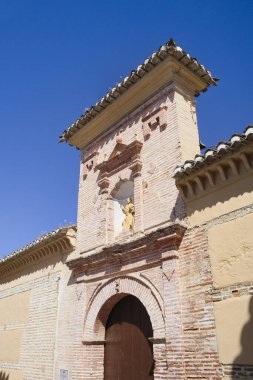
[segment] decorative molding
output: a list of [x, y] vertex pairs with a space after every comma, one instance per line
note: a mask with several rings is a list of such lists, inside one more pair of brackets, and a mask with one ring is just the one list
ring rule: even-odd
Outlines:
[[145, 283], [142, 279], [131, 276], [126, 276], [122, 275], [117, 278], [121, 285], [120, 293], [115, 293], [115, 278], [112, 278], [105, 282], [89, 300], [84, 317], [83, 342], [89, 342], [104, 341], [105, 333], [105, 327], [107, 319], [113, 307], [122, 299], [127, 295], [132, 295], [138, 298], [143, 304], [149, 314], [153, 329], [154, 336], [159, 336], [164, 326], [164, 321], [163, 306], [160, 304], [152, 287]]
[[166, 112], [168, 108], [167, 106], [160, 106], [160, 107], [154, 110], [154, 111], [142, 118], [143, 126], [142, 125], [143, 131], [143, 135], [145, 140], [149, 138], [153, 131], [159, 126], [160, 130], [165, 129], [167, 126], [167, 116]]
[[100, 188], [101, 194], [107, 194], [108, 192], [108, 190], [110, 183], [109, 179], [105, 176], [101, 178], [98, 181], [98, 185]]
[[136, 140], [128, 145], [124, 144], [120, 142], [116, 143], [114, 148], [108, 159], [96, 165], [95, 169], [100, 171], [98, 179], [98, 185], [101, 189], [101, 193], [108, 193], [108, 189], [110, 185], [110, 177], [117, 172], [127, 167], [131, 168], [133, 177], [138, 176], [141, 174], [142, 163], [140, 153], [143, 145], [140, 141]]
[[177, 250], [185, 231], [187, 229], [179, 224], [174, 224], [164, 228], [150, 233], [131, 241], [129, 241], [122, 243], [115, 243], [107, 246], [101, 247], [101, 249], [95, 253], [85, 256], [80, 255], [79, 257], [68, 261], [67, 264], [71, 269], [80, 268], [84, 271], [86, 267], [96, 267], [97, 265], [101, 265], [111, 259], [120, 258], [121, 261], [125, 255], [128, 259], [134, 257], [142, 256], [149, 249], [153, 249], [166, 248], [167, 253], [164, 257], [160, 257], [160, 261], [170, 258], [175, 258], [174, 251], [171, 255], [169, 251]]
[[20, 270], [48, 257], [53, 256], [59, 253], [64, 254], [70, 252], [75, 248], [76, 230], [76, 226], [72, 226], [68, 227], [64, 227], [50, 233], [38, 239], [21, 249], [8, 256], [0, 261], [0, 277], [5, 276]]
[[82, 162], [82, 173], [83, 179], [86, 179], [88, 174], [92, 169], [92, 168], [96, 166], [99, 154], [100, 153], [96, 151], [84, 158], [84, 159]]
[[218, 79], [213, 77], [209, 71], [202, 65], [198, 63], [196, 59], [192, 57], [180, 47], [176, 45], [174, 41], [171, 39], [164, 45], [163, 45], [140, 65], [136, 69], [131, 71], [130, 75], [126, 77], [111, 90], [93, 106], [86, 110], [84, 114], [63, 132], [59, 140], [69, 142], [69, 139], [73, 136], [99, 114], [104, 111], [107, 107], [113, 103], [124, 93], [133, 86], [152, 70], [162, 62], [165, 60], [174, 62], [176, 67], [176, 72], [173, 73], [175, 77], [180, 74], [181, 68], [184, 68], [184, 72], [193, 77], [195, 82], [199, 82], [201, 84], [195, 90], [195, 95], [198, 96], [201, 91], [206, 91], [208, 86], [217, 84]]

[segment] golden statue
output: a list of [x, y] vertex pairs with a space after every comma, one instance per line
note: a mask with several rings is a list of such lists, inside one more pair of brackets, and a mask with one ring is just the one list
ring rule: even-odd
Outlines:
[[131, 197], [127, 199], [127, 204], [124, 206], [122, 206], [122, 210], [125, 215], [124, 221], [123, 221], [122, 225], [124, 230], [126, 231], [133, 230], [134, 228], [134, 212], [135, 214], [134, 205]]

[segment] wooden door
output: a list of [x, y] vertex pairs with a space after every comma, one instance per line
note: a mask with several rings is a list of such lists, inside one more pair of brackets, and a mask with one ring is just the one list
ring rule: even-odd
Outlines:
[[104, 380], [154, 380], [153, 371], [154, 363], [153, 358], [152, 345], [147, 338], [153, 336], [151, 321], [143, 304], [135, 296], [127, 296], [120, 301], [116, 305], [112, 310], [109, 316], [106, 327], [106, 338], [104, 363], [105, 373]]

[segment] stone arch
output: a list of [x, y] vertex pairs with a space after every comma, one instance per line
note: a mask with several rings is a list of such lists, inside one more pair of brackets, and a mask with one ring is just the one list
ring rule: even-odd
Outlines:
[[114, 197], [121, 185], [123, 183], [126, 181], [130, 181], [134, 179], [132, 170], [128, 167], [124, 167], [118, 174], [119, 175], [112, 175], [110, 178], [110, 184], [108, 190], [108, 197]]
[[[110, 191], [110, 197], [113, 198], [118, 197], [118, 195], [120, 191], [120, 189], [126, 185], [128, 183], [132, 183], [132, 186], [134, 186], [133, 178], [129, 175], [125, 175], [124, 177], [120, 176], [122, 177], [114, 183]], [[126, 193], [126, 195], [125, 198], [127, 195]]]
[[153, 332], [155, 338], [164, 338], [165, 331], [164, 322], [164, 318], [161, 305], [157, 298], [154, 290], [144, 282], [134, 277], [126, 276], [122, 277], [118, 277], [107, 282], [99, 287], [93, 296], [89, 303], [85, 319], [83, 341], [89, 342], [103, 340], [105, 336], [105, 327], [107, 319], [114, 305], [127, 295], [133, 295], [141, 301], [148, 313], [152, 324]]

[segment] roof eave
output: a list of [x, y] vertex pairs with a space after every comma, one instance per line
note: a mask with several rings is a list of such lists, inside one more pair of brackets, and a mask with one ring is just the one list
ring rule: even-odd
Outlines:
[[9, 274], [39, 260], [52, 255], [59, 253], [63, 254], [69, 252], [73, 251], [75, 247], [76, 231], [76, 225], [70, 225], [72, 226], [63, 227], [49, 233], [35, 240], [26, 246], [8, 255], [0, 260], [0, 275]]
[[98, 115], [104, 112], [104, 110], [116, 101], [131, 88], [139, 82], [163, 62], [169, 58], [172, 58], [179, 63], [190, 72], [192, 73], [205, 84], [201, 90], [195, 92], [194, 96], [198, 96], [200, 92], [205, 92], [210, 85], [217, 85], [218, 79], [213, 77], [209, 71], [202, 65], [198, 63], [196, 59], [192, 57], [180, 47], [176, 45], [174, 41], [170, 39], [167, 44], [160, 47], [158, 51], [154, 52], [150, 57], [145, 60], [143, 64], [138, 66], [136, 70], [132, 70], [129, 76], [125, 77], [123, 81], [119, 83], [93, 106], [89, 109], [74, 123], [66, 130], [63, 133], [60, 137], [60, 142], [67, 142], [71, 145], [76, 145], [71, 142], [71, 137], [78, 133], [81, 129], [92, 121]]

